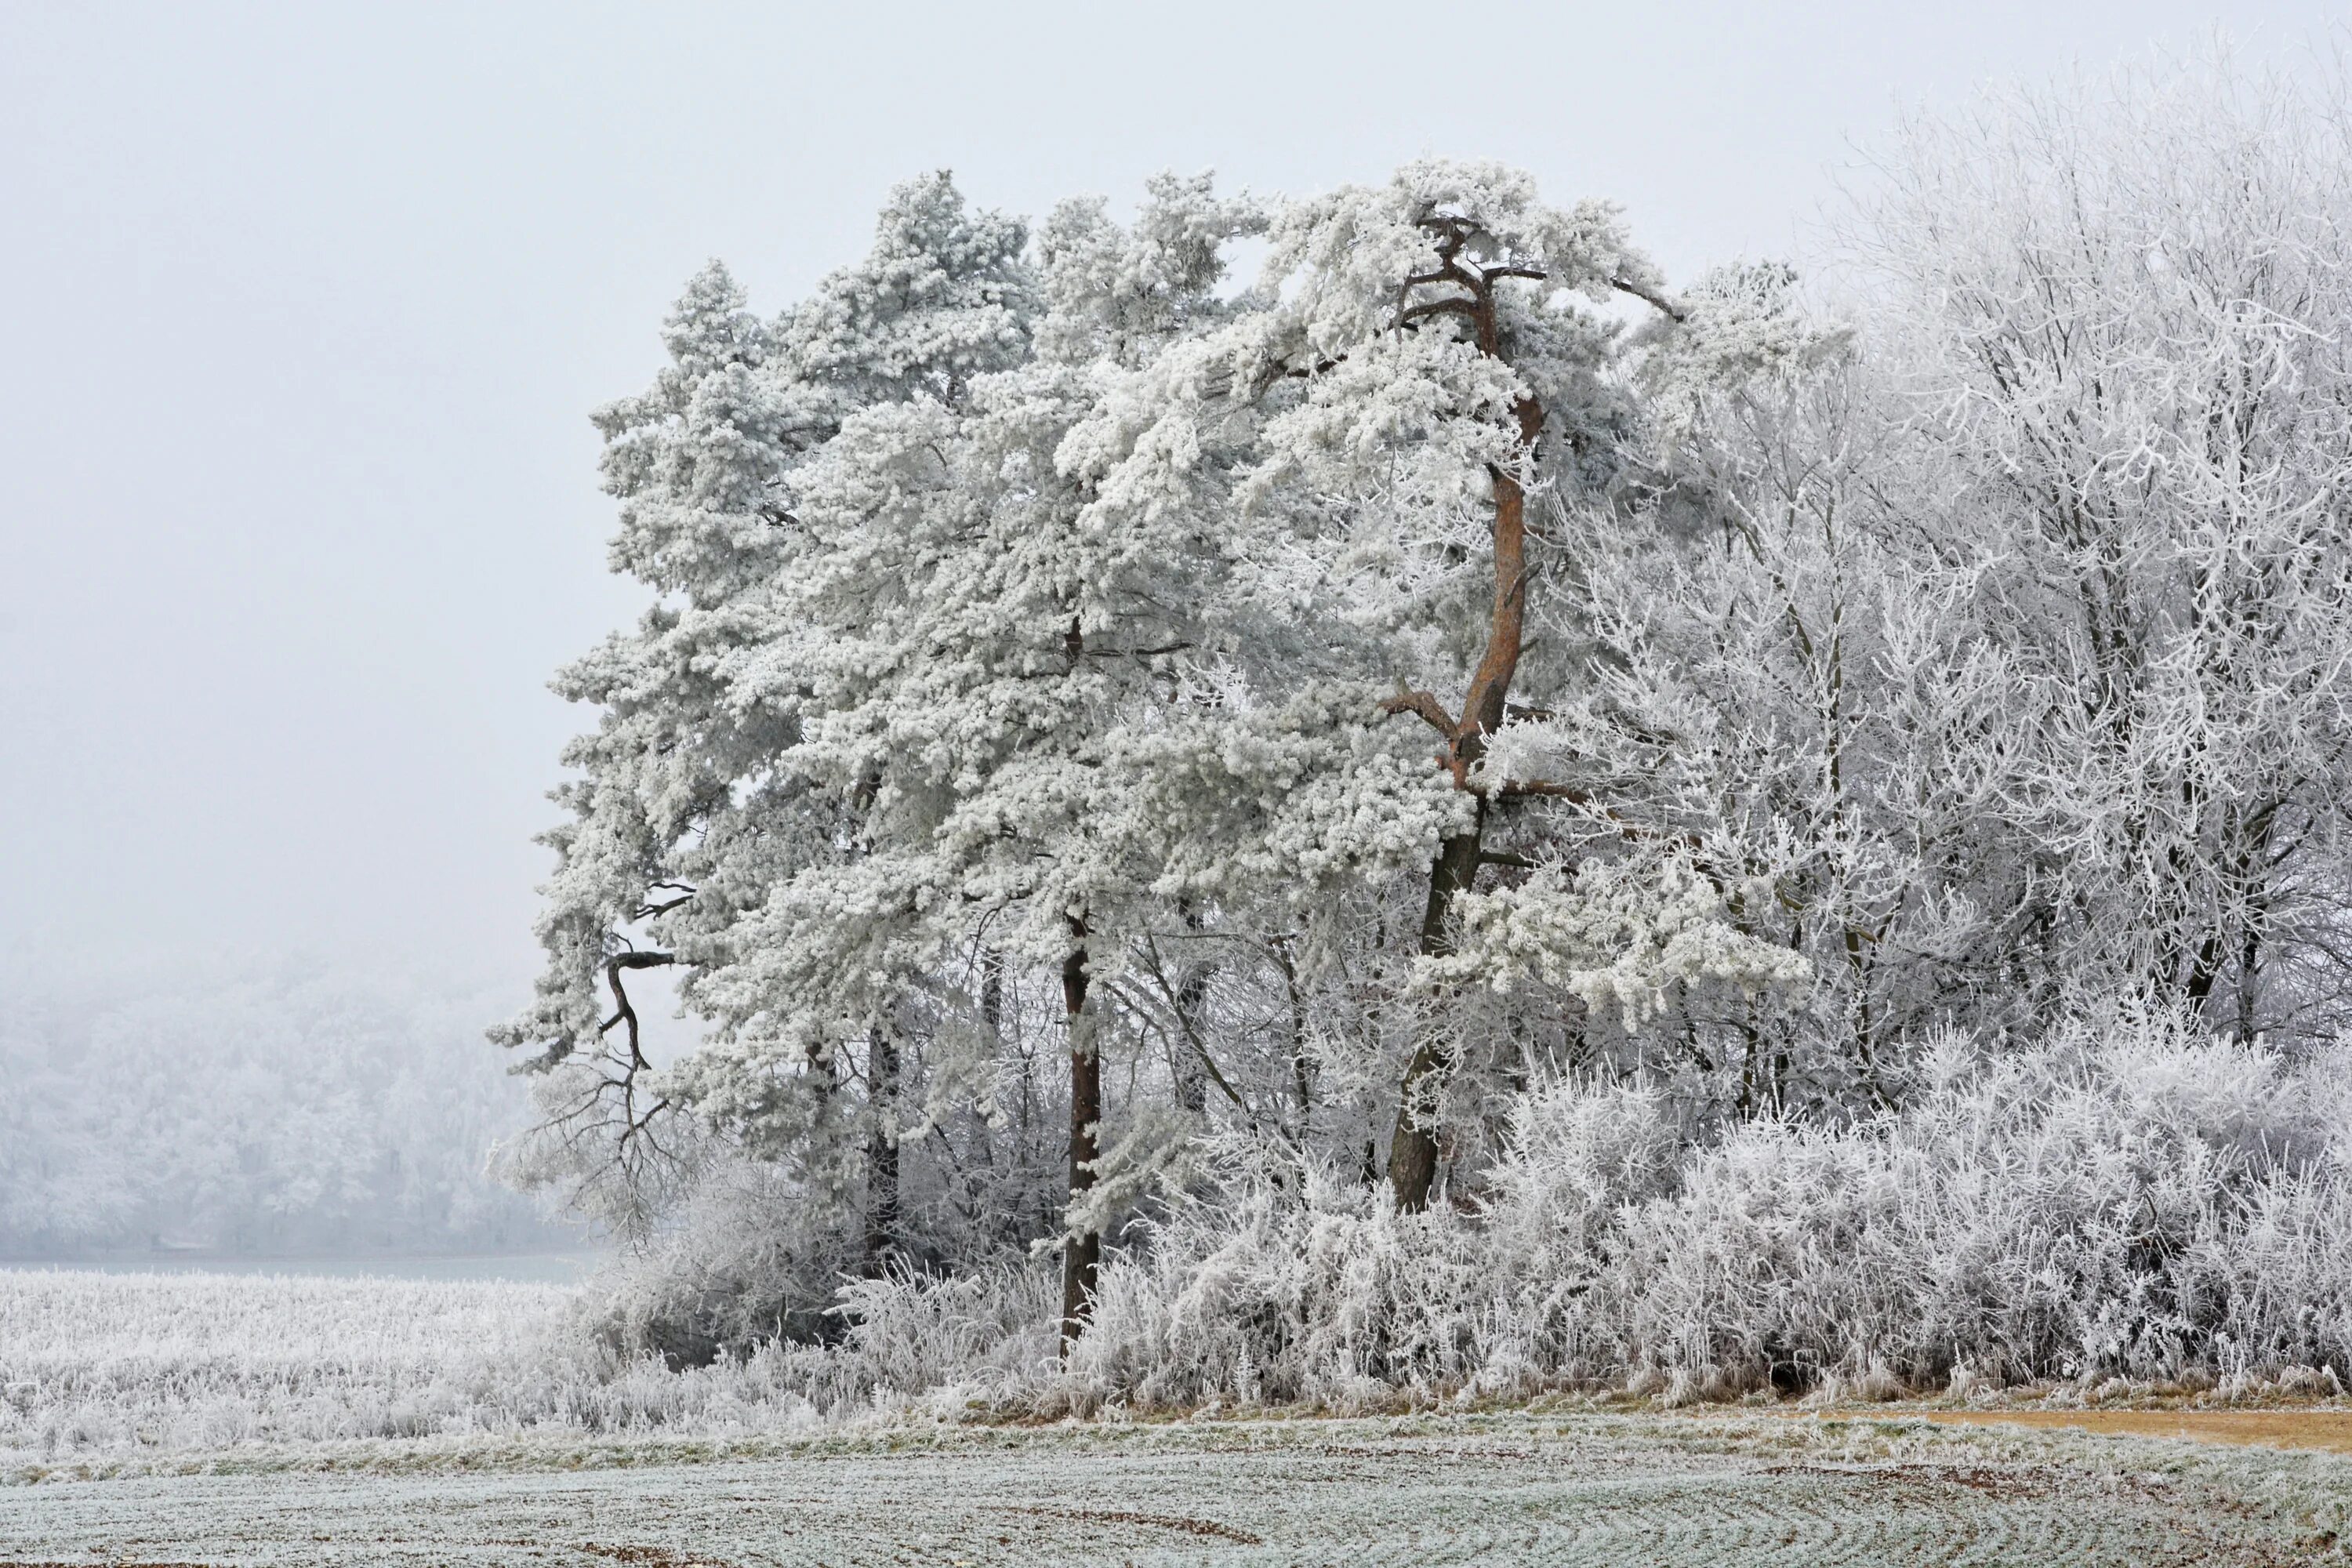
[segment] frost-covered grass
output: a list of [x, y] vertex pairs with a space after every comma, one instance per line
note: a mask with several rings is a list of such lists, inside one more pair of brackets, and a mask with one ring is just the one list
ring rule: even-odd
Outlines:
[[901, 1419], [1021, 1414], [1061, 1381], [1053, 1371], [1054, 1335], [1045, 1290], [1024, 1275], [925, 1284], [871, 1280], [850, 1289], [862, 1312], [845, 1344], [832, 1349], [772, 1343], [702, 1366], [672, 1367], [657, 1356], [618, 1348], [607, 1316], [583, 1310], [588, 1288], [520, 1282], [0, 1269], [0, 1477], [136, 1456], [384, 1439], [667, 1436], [690, 1441], [827, 1430]]
[[572, 1323], [577, 1288], [539, 1283], [0, 1270], [0, 1472], [84, 1455], [219, 1447], [231, 1445], [554, 1431], [616, 1433], [691, 1425], [713, 1432], [785, 1429], [809, 1422], [809, 1407], [755, 1365], [731, 1363], [680, 1373], [604, 1349]]
[[794, 1564], [1412, 1564], [2022, 1563], [2235, 1565], [2344, 1561], [2337, 1541], [2352, 1520], [2352, 1463], [2332, 1456], [2263, 1454], [2067, 1434], [1932, 1429], [1916, 1423], [1727, 1416], [1521, 1415], [1387, 1420], [1211, 1421], [887, 1431], [803, 1440], [743, 1439], [688, 1454], [673, 1441], [427, 1441], [343, 1453], [334, 1467], [228, 1459], [171, 1470], [0, 1489], [0, 1537], [14, 1556], [41, 1561], [291, 1563]]

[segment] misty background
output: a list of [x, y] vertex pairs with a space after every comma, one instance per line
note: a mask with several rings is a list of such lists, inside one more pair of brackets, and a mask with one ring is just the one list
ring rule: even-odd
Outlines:
[[2138, 3], [1948, 7], [1503, 5], [1444, 15], [1413, 5], [951, 6], [9, 6], [0, 10], [0, 1255], [160, 1245], [257, 1251], [537, 1248], [562, 1233], [483, 1173], [483, 1153], [528, 1108], [479, 1030], [522, 1002], [538, 959], [530, 928], [559, 745], [584, 721], [544, 689], [550, 671], [641, 608], [604, 567], [609, 521], [587, 410], [651, 379], [666, 307], [706, 258], [724, 257], [767, 315], [864, 250], [883, 193], [914, 172], [950, 166], [975, 203], [1037, 216], [1064, 195], [1101, 192], [1124, 207], [1155, 170], [1216, 168], [1227, 188], [1317, 190], [1433, 153], [1496, 157], [1533, 171], [1552, 200], [1611, 195], [1675, 279], [1736, 258], [1805, 254], [1807, 225], [1905, 104], [1952, 108], [1978, 83], [2198, 43], [2225, 20], [2246, 56], [2295, 69], [2336, 13], [2324, 5]]

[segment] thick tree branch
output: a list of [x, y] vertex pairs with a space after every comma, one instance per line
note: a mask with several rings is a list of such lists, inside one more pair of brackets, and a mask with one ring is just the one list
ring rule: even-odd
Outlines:
[[1192, 649], [1196, 645], [1189, 641], [1180, 641], [1154, 647], [1118, 648], [1087, 647], [1084, 649], [1086, 657], [1108, 658], [1135, 658], [1161, 656]]
[[1380, 706], [1384, 714], [1413, 713], [1419, 715], [1450, 741], [1456, 733], [1457, 724], [1432, 692], [1416, 690], [1403, 691], [1382, 700]]
[[1508, 780], [1488, 791], [1492, 795], [1505, 798], [1537, 796], [1563, 799], [1577, 805], [1590, 804], [1591, 797], [1588, 792], [1581, 789], [1544, 780]]
[[1622, 276], [1612, 276], [1609, 280], [1610, 287], [1648, 304], [1677, 323], [1686, 321], [1688, 315], [1687, 310], [1644, 285]]
[[1479, 309], [1475, 300], [1459, 297], [1450, 297], [1412, 305], [1401, 310], [1396, 320], [1396, 327], [1402, 328], [1420, 319], [1448, 313], [1475, 318]]

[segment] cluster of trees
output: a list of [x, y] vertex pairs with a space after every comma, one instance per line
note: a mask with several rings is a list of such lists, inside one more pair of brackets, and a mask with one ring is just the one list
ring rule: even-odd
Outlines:
[[[1696, 1140], [1760, 1117], [1853, 1124], [1921, 1094], [1930, 1047], [1997, 1048], [2116, 996], [2188, 1011], [2202, 1028], [2286, 1047], [2335, 1036], [2352, 994], [2344, 836], [2351, 680], [2352, 163], [2326, 106], [2224, 73], [2128, 80], [2097, 114], [2029, 96], [1970, 121], [1915, 125], [1847, 229], [1847, 284], [1828, 306], [1779, 266], [1738, 266], [1673, 288], [1605, 203], [1552, 205], [1511, 169], [1435, 160], [1313, 198], [1257, 200], [1163, 176], [1123, 225], [1097, 200], [1066, 203], [1037, 227], [969, 206], [944, 174], [893, 192], [869, 256], [771, 321], [714, 265], [677, 306], [655, 386], [597, 414], [622, 522], [611, 559], [656, 595], [644, 618], [563, 671], [557, 687], [603, 717], [570, 751], [536, 1000], [498, 1035], [542, 1075], [530, 1172], [627, 1225], [654, 1226], [717, 1151], [781, 1183], [779, 1224], [868, 1268], [960, 1268], [1057, 1245], [1065, 1340], [1084, 1329], [1106, 1236], [1198, 1179], [1202, 1148], [1245, 1149], [1271, 1179], [1384, 1184], [1399, 1211], [1474, 1203], [1530, 1094], [1563, 1079], [1649, 1084]], [[666, 1057], [628, 988], [656, 968], [699, 1027]], [[1226, 268], [1245, 244], [1265, 258], [1246, 288]]]
[[493, 1141], [524, 1119], [529, 1101], [473, 1039], [465, 1001], [425, 1002], [345, 974], [282, 967], [97, 987], [28, 982], [16, 990], [0, 1035], [0, 1256], [54, 1258], [159, 1245], [257, 1253], [481, 1250], [546, 1245], [572, 1234], [493, 1175]]

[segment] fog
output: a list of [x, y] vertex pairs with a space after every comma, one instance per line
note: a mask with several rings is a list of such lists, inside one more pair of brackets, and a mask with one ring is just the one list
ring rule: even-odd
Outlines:
[[[11, 7], [0, 16], [0, 724], [6, 770], [0, 952], [11, 994], [92, 996], [227, 955], [247, 973], [299, 960], [504, 1014], [526, 994], [557, 748], [581, 721], [544, 690], [549, 671], [637, 607], [603, 569], [607, 518], [586, 411], [652, 375], [662, 310], [693, 268], [723, 256], [769, 312], [861, 248], [883, 191], [914, 171], [950, 165], [974, 200], [1034, 215], [1071, 193], [1129, 199], [1152, 171], [1214, 166], [1230, 184], [1296, 191], [1372, 177], [1423, 152], [1496, 156], [1530, 168], [1552, 196], [1613, 195], [1674, 275], [1728, 258], [1803, 252], [1808, 224], [1905, 100], [1948, 107], [1980, 81], [2201, 40], [2220, 16], [2212, 5], [2116, 2], [1957, 7], [1657, 5], [1306, 5], [842, 7]], [[2335, 8], [2278, 2], [2228, 10], [2245, 51], [2292, 64]], [[95, 1001], [74, 1003], [77, 1050], [109, 1051]], [[43, 1048], [20, 1019], [16, 1061]]]

